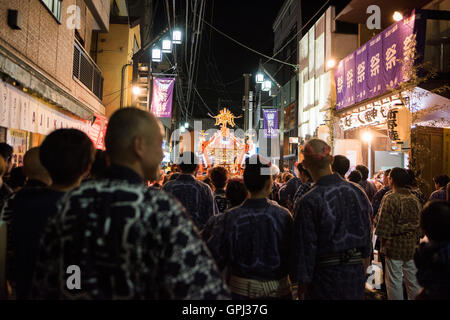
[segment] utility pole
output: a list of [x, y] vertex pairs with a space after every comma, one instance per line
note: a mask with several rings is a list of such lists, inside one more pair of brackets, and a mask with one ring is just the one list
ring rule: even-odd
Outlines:
[[245, 81], [245, 94], [243, 99], [244, 103], [244, 130], [246, 133], [249, 129], [249, 82], [251, 75], [252, 74], [243, 74]]

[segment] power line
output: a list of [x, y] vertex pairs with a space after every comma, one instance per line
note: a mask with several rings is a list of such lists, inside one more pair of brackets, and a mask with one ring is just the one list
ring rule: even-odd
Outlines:
[[282, 61], [269, 56], [249, 47], [228, 35], [221, 31], [216, 28], [202, 18], [203, 22], [205, 23], [217, 32], [230, 40], [251, 51], [268, 59], [274, 60], [274, 61], [297, 68], [298, 66], [297, 64], [293, 64]]

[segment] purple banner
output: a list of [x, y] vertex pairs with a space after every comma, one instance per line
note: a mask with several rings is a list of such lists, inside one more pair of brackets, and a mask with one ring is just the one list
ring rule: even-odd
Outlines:
[[423, 38], [417, 39], [416, 34], [418, 31], [415, 24], [416, 20], [414, 12], [412, 15], [394, 24], [373, 38], [357, 50], [340, 61], [335, 71], [336, 92], [337, 98], [336, 109], [338, 110], [366, 99], [378, 96], [391, 89], [395, 88], [401, 83], [410, 79], [410, 71], [414, 60], [415, 50], [418, 50], [420, 55], [420, 49], [423, 44], [418, 42], [419, 39], [423, 43]]
[[361, 101], [367, 98], [368, 96], [367, 78], [368, 74], [367, 57], [367, 45], [362, 45], [356, 52], [355, 60], [356, 72], [355, 102]]
[[376, 37], [369, 41], [368, 46], [367, 60], [368, 68], [368, 75], [367, 84], [369, 92], [368, 93], [368, 98], [376, 96], [380, 94], [384, 91], [383, 78], [383, 65], [382, 44], [383, 32], [377, 35]]
[[264, 134], [265, 138], [273, 138], [278, 137], [278, 110], [276, 109], [263, 109]]
[[344, 93], [345, 92], [344, 87], [344, 77], [345, 73], [344, 66], [344, 62], [342, 59], [335, 70], [335, 78], [336, 88], [337, 100], [337, 104], [336, 108], [339, 109], [343, 108], [345, 106]]
[[153, 92], [152, 97], [151, 110], [155, 115], [157, 117], [170, 118], [172, 114], [172, 103], [175, 78], [153, 78]]
[[345, 105], [350, 105], [354, 103], [355, 103], [355, 89], [356, 83], [355, 85], [356, 80], [355, 75], [355, 53], [352, 53], [344, 59], [344, 68], [345, 72], [344, 81], [344, 90], [345, 88], [344, 97]]
[[395, 89], [402, 80], [403, 79], [402, 72], [402, 66], [401, 62], [403, 53], [403, 41], [404, 37], [402, 37], [400, 26], [401, 24], [397, 23], [392, 26], [386, 30], [383, 36], [383, 55], [384, 61], [383, 65], [384, 69], [384, 86], [383, 91], [393, 89]]

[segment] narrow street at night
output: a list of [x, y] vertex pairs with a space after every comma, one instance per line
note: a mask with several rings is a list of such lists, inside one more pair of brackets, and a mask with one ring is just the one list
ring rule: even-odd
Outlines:
[[[416, 301], [402, 307], [390, 300], [450, 300], [450, 0], [0, 0], [0, 303], [14, 312], [44, 313], [56, 306], [80, 316], [86, 306], [54, 300], [108, 300], [108, 305], [90, 305], [118, 317], [129, 317], [125, 310], [141, 308], [169, 319], [235, 318], [280, 319], [307, 311], [344, 314], [365, 300], [383, 302], [383, 308], [369, 308], [382, 317], [386, 306], [415, 314], [417, 308], [428, 308]], [[112, 300], [146, 300], [141, 304], [126, 304]], [[43, 300], [23, 308], [17, 302]], [[337, 299], [330, 309], [324, 306]]]

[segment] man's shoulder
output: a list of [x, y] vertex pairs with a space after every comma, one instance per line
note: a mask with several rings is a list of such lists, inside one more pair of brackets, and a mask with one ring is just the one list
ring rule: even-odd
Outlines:
[[289, 210], [284, 207], [280, 206], [276, 201], [268, 200], [269, 207], [272, 211], [277, 213], [278, 214], [285, 216], [291, 216], [291, 214]]

